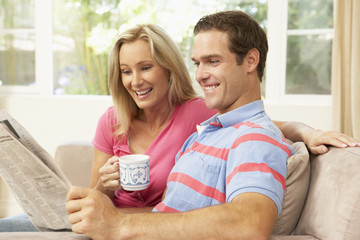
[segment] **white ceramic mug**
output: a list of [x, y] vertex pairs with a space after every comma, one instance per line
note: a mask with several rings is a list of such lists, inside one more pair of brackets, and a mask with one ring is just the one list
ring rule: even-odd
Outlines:
[[126, 155], [119, 158], [120, 179], [121, 185], [124, 190], [131, 191], [137, 191], [146, 189], [150, 182], [150, 177], [149, 162], [150, 156], [142, 154], [133, 154], [129, 155]]

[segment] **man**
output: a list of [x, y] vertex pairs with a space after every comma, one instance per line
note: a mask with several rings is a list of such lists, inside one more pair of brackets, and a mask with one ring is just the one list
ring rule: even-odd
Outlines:
[[291, 147], [284, 142], [281, 133], [266, 114], [261, 100], [260, 83], [266, 62], [267, 46], [266, 34], [252, 18], [240, 11], [219, 12], [200, 19], [194, 30], [195, 35], [192, 59], [197, 66], [196, 79], [205, 93], [207, 107], [218, 110], [219, 114], [205, 122], [184, 144], [177, 156], [177, 161], [168, 178], [167, 190], [163, 201], [156, 206], [154, 211], [171, 213], [152, 213], [124, 214], [121, 209], [116, 209], [107, 197], [92, 189], [80, 188], [73, 188], [68, 195], [67, 209], [69, 213], [69, 220], [73, 225], [73, 231], [86, 234], [95, 240], [100, 239], [268, 239], [277, 217], [280, 212], [285, 185], [286, 167], [286, 159], [294, 153]]

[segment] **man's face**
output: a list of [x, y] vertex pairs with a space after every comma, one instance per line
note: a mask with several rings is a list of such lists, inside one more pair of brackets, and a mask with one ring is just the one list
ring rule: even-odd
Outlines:
[[205, 94], [206, 102], [207, 107], [211, 109], [217, 109], [220, 114], [233, 110], [249, 102], [248, 94], [252, 94], [248, 86], [249, 79], [247, 75], [245, 60], [243, 64], [237, 66], [236, 55], [229, 50], [228, 43], [228, 37], [227, 33], [216, 30], [199, 32], [195, 37], [194, 42], [192, 59], [197, 67], [196, 76], [196, 80], [200, 85]]

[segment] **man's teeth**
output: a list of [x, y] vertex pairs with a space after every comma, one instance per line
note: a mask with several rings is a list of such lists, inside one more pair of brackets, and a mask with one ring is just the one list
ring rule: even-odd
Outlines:
[[134, 92], [138, 95], [143, 95], [149, 93], [152, 89], [151, 87], [150, 89], [142, 91], [136, 91]]
[[208, 91], [209, 90], [215, 89], [218, 85], [213, 85], [211, 86], [205, 86], [204, 89]]

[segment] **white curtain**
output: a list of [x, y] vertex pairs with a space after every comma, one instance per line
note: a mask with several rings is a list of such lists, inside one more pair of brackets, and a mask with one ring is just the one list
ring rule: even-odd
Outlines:
[[334, 36], [332, 56], [332, 86], [334, 125], [335, 130], [345, 133], [358, 139], [360, 139], [360, 0], [334, 0]]

